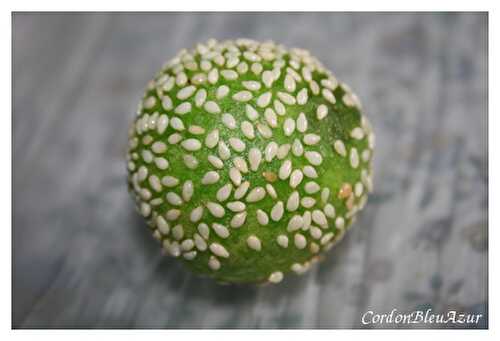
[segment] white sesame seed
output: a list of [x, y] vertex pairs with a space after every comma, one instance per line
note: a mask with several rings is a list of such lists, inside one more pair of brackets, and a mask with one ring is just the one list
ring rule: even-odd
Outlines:
[[256, 212], [256, 214], [257, 220], [259, 224], [265, 226], [268, 224], [269, 220], [268, 216], [263, 210], [259, 209]]
[[254, 187], [247, 196], [246, 199], [247, 202], [250, 203], [256, 202], [262, 200], [265, 196], [266, 192], [264, 188], [262, 187]]
[[316, 134], [305, 134], [303, 140], [306, 145], [316, 145], [320, 140], [320, 136]]
[[178, 243], [178, 242], [175, 241], [170, 243], [167, 239], [165, 240], [164, 241], [164, 246], [165, 248], [171, 256], [175, 257], [179, 257], [180, 255], [180, 247]]
[[289, 183], [290, 187], [295, 188], [301, 183], [303, 178], [303, 174], [301, 170], [299, 169], [295, 169], [291, 174]]
[[308, 124], [307, 118], [303, 112], [301, 112], [298, 117], [297, 119], [296, 126], [298, 131], [302, 133], [303, 133], [307, 130]]
[[143, 150], [141, 153], [142, 159], [143, 157], [144, 162], [149, 163], [151, 163], [153, 160], [153, 154], [148, 150]]
[[226, 226], [223, 225], [218, 223], [213, 223], [212, 226], [213, 229], [218, 236], [225, 239], [225, 238], [229, 237], [230, 234], [229, 231]]
[[306, 183], [304, 188], [306, 193], [311, 194], [318, 193], [316, 192], [320, 191], [320, 187], [317, 183], [313, 181], [310, 181]]
[[158, 216], [156, 219], [157, 225], [158, 228], [163, 235], [168, 235], [169, 231], [170, 231], [170, 227], [168, 223], [162, 216]]
[[207, 97], [207, 93], [205, 89], [202, 89], [198, 90], [195, 96], [195, 106], [197, 107], [201, 107], [205, 102]]
[[252, 91], [256, 91], [260, 89], [261, 87], [261, 83], [254, 81], [243, 81], [242, 84], [246, 89]]
[[230, 202], [226, 205], [228, 209], [234, 212], [241, 212], [245, 210], [246, 209], [246, 205], [243, 202], [239, 201], [232, 201], [234, 202]]
[[165, 111], [170, 111], [173, 107], [173, 103], [171, 99], [168, 95], [164, 95], [162, 98], [162, 106]]
[[326, 105], [322, 104], [318, 106], [316, 114], [319, 121], [326, 117], [328, 113], [328, 109]]
[[303, 167], [303, 171], [304, 175], [310, 178], [317, 178], [318, 176], [316, 171], [315, 168], [309, 165]]
[[221, 265], [219, 261], [213, 256], [212, 256], [209, 258], [208, 265], [212, 271], [213, 270], [216, 271], [220, 269]]
[[206, 205], [206, 206], [212, 215], [218, 218], [220, 218], [224, 216], [225, 214], [225, 209], [220, 205], [216, 203], [212, 202], [208, 202]]
[[196, 87], [191, 85], [183, 88], [178, 91], [176, 96], [177, 96], [178, 99], [183, 100], [187, 99], [195, 93]]
[[207, 249], [207, 245], [205, 241], [199, 234], [195, 233], [193, 237], [194, 239], [194, 244], [196, 248], [200, 251], [204, 251]]
[[302, 234], [298, 233], [294, 235], [294, 242], [295, 246], [299, 249], [303, 249], [305, 248], [307, 244], [307, 240], [306, 239]]
[[312, 92], [314, 95], [318, 95], [320, 91], [319, 85], [313, 80], [312, 79], [309, 83], [310, 88]]
[[161, 181], [163, 185], [164, 185], [167, 187], [174, 187], [178, 185], [179, 184], [179, 180], [176, 178], [172, 176], [170, 176], [166, 175], [168, 176], [164, 176]]
[[277, 199], [277, 193], [274, 187], [269, 183], [267, 184], [266, 185], [266, 190], [269, 195], [274, 199]]
[[335, 226], [339, 229], [343, 229], [345, 226], [345, 221], [343, 217], [337, 217], [335, 221]]
[[178, 133], [174, 133], [169, 136], [167, 140], [169, 144], [173, 144], [172, 145], [176, 144], [180, 141], [182, 140], [182, 136], [179, 134]]
[[285, 115], [286, 111], [286, 109], [282, 102], [278, 100], [274, 100], [273, 104], [275, 112], [279, 115], [281, 116]]
[[363, 184], [360, 182], [358, 182], [356, 183], [354, 188], [355, 188], [354, 192], [356, 196], [357, 197], [361, 197], [361, 196], [363, 193]]
[[250, 184], [248, 181], [244, 181], [235, 191], [234, 196], [235, 199], [240, 199], [245, 195], [248, 190], [250, 186]]
[[365, 151], [364, 149], [361, 155], [361, 157], [364, 162], [368, 162], [370, 159], [370, 154], [371, 154], [369, 149], [365, 149]]
[[336, 140], [334, 144], [334, 148], [336, 152], [340, 155], [344, 157], [347, 155], [346, 149], [344, 143], [340, 140]]
[[191, 103], [187, 102], [183, 102], [175, 108], [174, 112], [179, 115], [183, 115], [190, 112], [191, 110]]
[[302, 216], [298, 215], [294, 215], [289, 221], [288, 223], [287, 230], [288, 232], [292, 232], [300, 229], [303, 225], [303, 220]]
[[364, 132], [362, 128], [360, 127], [355, 127], [351, 132], [350, 134], [352, 138], [357, 139], [355, 140], [360, 140], [364, 138]]
[[241, 157], [235, 157], [233, 160], [233, 164], [239, 171], [243, 173], [247, 173], [248, 171], [248, 167], [246, 161]]
[[308, 230], [310, 228], [312, 219], [312, 215], [311, 212], [306, 210], [303, 214], [303, 225], [302, 229], [304, 230]]
[[236, 168], [235, 167], [231, 167], [229, 171], [229, 176], [231, 180], [234, 184], [235, 186], [239, 186], [241, 184], [242, 178], [240, 171]]
[[151, 206], [148, 204], [144, 202], [141, 203], [141, 209], [140, 207], [141, 213], [144, 217], [148, 217], [150, 215], [151, 211]]
[[295, 191], [291, 193], [287, 201], [287, 203], [286, 207], [288, 211], [292, 212], [298, 209], [300, 200], [299, 193], [296, 191]]
[[209, 155], [207, 158], [211, 165], [216, 168], [218, 169], [222, 169], [224, 166], [224, 164], [222, 160], [216, 156], [214, 155]]
[[267, 70], [262, 73], [262, 81], [267, 88], [269, 88], [271, 87], [273, 82], [274, 82], [274, 76], [272, 72], [268, 70]]
[[282, 234], [278, 236], [276, 240], [278, 244], [279, 245], [284, 248], [287, 248], [288, 246], [288, 237], [285, 235]]
[[157, 192], [161, 192], [162, 188], [162, 186], [159, 179], [156, 175], [151, 175], [148, 180], [151, 187]]
[[255, 121], [259, 116], [259, 113], [250, 105], [248, 103], [245, 107], [246, 115], [251, 121]]
[[272, 132], [268, 125], [267, 124], [263, 124], [259, 122], [256, 125], [258, 132], [265, 138], [271, 138], [272, 136]]
[[199, 164], [199, 160], [198, 162], [197, 158], [190, 154], [184, 154], [183, 157], [184, 164], [185, 164], [187, 168], [192, 169], [196, 169]]
[[229, 143], [232, 148], [237, 152], [242, 152], [245, 150], [246, 146], [246, 145], [241, 139], [234, 137], [230, 137], [229, 139]]
[[172, 221], [177, 220], [179, 217], [181, 213], [180, 210], [176, 209], [171, 209], [167, 211], [166, 216], [167, 220]]
[[220, 177], [218, 173], [214, 171], [209, 171], [205, 173], [201, 181], [202, 184], [205, 185], [213, 184], [219, 181]]
[[234, 119], [233, 115], [232, 115], [228, 113], [224, 113], [221, 119], [223, 123], [227, 128], [231, 129], [235, 129], [237, 126], [236, 120]]
[[219, 78], [219, 73], [217, 68], [213, 68], [208, 74], [207, 78], [209, 83], [213, 84], [217, 83], [217, 82]]
[[210, 249], [215, 255], [220, 257], [227, 258], [229, 257], [229, 253], [221, 244], [217, 243], [211, 243], [209, 247]]
[[288, 144], [284, 144], [280, 146], [279, 146], [277, 154], [277, 158], [281, 160], [285, 158], [288, 154], [291, 148], [291, 145], [287, 143]]
[[295, 97], [291, 96], [290, 94], [282, 92], [278, 92], [277, 95], [280, 100], [286, 104], [290, 105], [294, 105], [296, 104], [296, 100]]
[[222, 70], [220, 73], [224, 79], [225, 78], [227, 80], [234, 80], [238, 78], [238, 74], [237, 72], [233, 70], [229, 70], [225, 69], [226, 70]]
[[278, 124], [278, 122], [276, 114], [273, 109], [269, 108], [267, 108], [264, 113], [264, 118], [265, 116], [266, 121], [272, 128], [276, 128]]
[[228, 60], [227, 58], [226, 67], [231, 68], [235, 67], [239, 62], [239, 59], [236, 57], [230, 57]]
[[278, 151], [278, 146], [276, 142], [272, 141], [273, 142], [268, 143], [264, 151], [265, 159], [267, 162], [271, 162], [276, 155]]
[[169, 120], [167, 115], [164, 114], [159, 116], [156, 127], [158, 134], [163, 134], [168, 126]]
[[248, 157], [250, 165], [250, 169], [255, 172], [258, 168], [260, 164], [262, 157], [262, 155], [259, 149], [255, 147], [252, 147], [249, 152]]
[[295, 129], [295, 120], [291, 119], [292, 118], [287, 118], [284, 123], [283, 126], [283, 128], [285, 136], [289, 136], [292, 135]]
[[238, 92], [232, 96], [232, 99], [239, 102], [246, 102], [252, 99], [253, 96], [251, 92], [245, 90], [243, 91]]
[[242, 226], [245, 222], [247, 216], [247, 212], [245, 211], [246, 212], [241, 212], [234, 215], [230, 222], [230, 226], [234, 228], [238, 228]]
[[146, 109], [150, 109], [154, 107], [156, 104], [156, 98], [152, 96], [150, 96], [144, 100], [144, 106]]
[[170, 91], [173, 87], [175, 83], [175, 79], [172, 77], [170, 77], [163, 85], [162, 89], [166, 92]]
[[266, 107], [269, 105], [272, 98], [272, 93], [270, 92], [266, 92], [259, 96], [257, 100], [257, 105], [262, 108]]
[[297, 274], [301, 274], [305, 272], [305, 268], [300, 264], [299, 263], [295, 263], [291, 266], [291, 270], [293, 271]]
[[203, 214], [203, 207], [201, 206], [199, 206], [197, 207], [191, 211], [190, 216], [190, 221], [194, 223], [199, 221], [201, 218]]
[[335, 208], [329, 203], [327, 204], [326, 204], [323, 210], [325, 214], [328, 218], [334, 218], [335, 216]]
[[310, 67], [303, 67], [302, 71], [302, 75], [305, 81], [310, 82], [312, 80], [312, 76], [311, 71], [309, 68]]
[[217, 99], [221, 99], [225, 97], [229, 92], [229, 87], [226, 85], [222, 85], [218, 87], [216, 91], [216, 97]]
[[290, 75], [286, 75], [284, 81], [284, 87], [286, 91], [290, 92], [294, 92], [296, 88], [296, 84], [294, 78]]
[[350, 153], [350, 164], [352, 168], [357, 168], [359, 165], [359, 156], [356, 148], [354, 147], [352, 147]]
[[166, 198], [167, 202], [171, 204], [171, 205], [178, 206], [182, 204], [182, 200], [181, 197], [177, 194], [173, 192], [169, 192], [166, 194]]
[[301, 205], [305, 208], [310, 208], [314, 206], [316, 202], [317, 201], [313, 198], [308, 196], [307, 197], [303, 197], [301, 200]]
[[285, 160], [280, 167], [278, 175], [281, 180], [285, 180], [290, 176], [292, 169], [292, 164], [290, 160]]
[[174, 129], [180, 131], [184, 130], [185, 128], [185, 127], [181, 119], [177, 117], [173, 117], [170, 121], [170, 126]]
[[185, 73], [183, 72], [179, 72], [181, 73], [177, 74], [176, 81], [176, 85], [180, 87], [185, 85], [187, 82], [187, 77]]
[[196, 125], [190, 125], [188, 129], [189, 132], [194, 135], [201, 135], [205, 133], [205, 129], [203, 127]]
[[271, 219], [276, 222], [280, 220], [282, 218], [284, 211], [284, 206], [282, 201], [280, 201], [274, 205], [271, 211]]
[[317, 209], [312, 212], [312, 221], [321, 226], [324, 226], [328, 224], [327, 219], [324, 213], [320, 210]]
[[321, 85], [322, 85], [327, 88], [333, 91], [338, 86], [338, 82], [333, 76], [328, 79], [325, 79], [321, 80]]
[[138, 175], [138, 180], [141, 181], [145, 180], [147, 178], [148, 174], [148, 169], [144, 166], [140, 166], [137, 173]]
[[185, 150], [190, 151], [196, 151], [200, 149], [201, 149], [201, 142], [198, 140], [193, 138], [189, 138], [181, 142], [181, 145]]
[[319, 153], [315, 151], [306, 151], [305, 154], [306, 159], [312, 164], [312, 165], [317, 166], [321, 164], [323, 159], [320, 153]]
[[248, 247], [254, 250], [258, 251], [262, 250], [260, 249], [262, 248], [260, 239], [254, 235], [252, 235], [247, 238], [247, 243]]
[[214, 129], [214, 130], [207, 134], [206, 138], [205, 139], [205, 144], [208, 148], [212, 148], [216, 146], [219, 141], [219, 131], [218, 129]]
[[151, 149], [154, 153], [159, 154], [164, 153], [167, 149], [167, 147], [165, 143], [160, 141], [155, 141], [151, 147]]
[[218, 144], [218, 152], [219, 156], [222, 160], [226, 160], [230, 158], [231, 154], [231, 152], [227, 145], [221, 139]]
[[321, 238], [322, 234], [323, 233], [321, 229], [315, 226], [312, 226], [309, 230], [311, 237], [317, 240], [317, 239]]
[[369, 148], [373, 150], [375, 146], [375, 136], [373, 132], [371, 132], [368, 136], [368, 144]]
[[210, 231], [208, 225], [204, 223], [200, 223], [197, 228], [197, 229], [199, 233], [204, 239], [208, 239], [209, 237], [209, 233]]
[[336, 103], [336, 101], [335, 97], [331, 91], [331, 90], [325, 88], [322, 90], [322, 94], [325, 99], [331, 103], [334, 104]]
[[268, 278], [268, 281], [272, 283], [278, 283], [282, 281], [284, 276], [283, 277], [283, 273], [279, 271], [277, 271], [272, 273], [271, 273]]
[[325, 203], [329, 200], [330, 194], [330, 189], [326, 187], [324, 188], [323, 189], [321, 195], [321, 199], [323, 203]]
[[305, 105], [307, 103], [308, 99], [308, 95], [307, 88], [302, 88], [298, 93], [296, 99], [297, 97], [297, 104], [301, 105]]
[[208, 113], [215, 114], [220, 113], [220, 108], [216, 102], [212, 101], [208, 101], [204, 104], [204, 108]]

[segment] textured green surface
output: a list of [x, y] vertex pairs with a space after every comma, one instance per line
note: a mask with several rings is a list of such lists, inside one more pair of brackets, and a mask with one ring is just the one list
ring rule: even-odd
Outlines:
[[[335, 206], [336, 216], [345, 216], [348, 210], [344, 201], [336, 197], [342, 183], [354, 184], [361, 181], [361, 169], [370, 170], [370, 165], [360, 160], [360, 166], [355, 169], [350, 166], [349, 155], [350, 147], [356, 147], [359, 153], [368, 148], [367, 136], [358, 141], [349, 136], [353, 128], [361, 126], [361, 115], [358, 107], [346, 105], [342, 100], [346, 89], [339, 85], [333, 92], [337, 101], [333, 105], [320, 94], [314, 96], [305, 81], [297, 82], [294, 96], [304, 87], [308, 88], [308, 102], [304, 105], [286, 105], [286, 114], [278, 117], [278, 128], [272, 129], [273, 135], [271, 139], [263, 138], [255, 128], [256, 137], [252, 140], [247, 139], [239, 128], [241, 122], [248, 119], [245, 113], [246, 103], [251, 105], [261, 114], [256, 122], [265, 123], [263, 108], [259, 108], [256, 103], [259, 95], [270, 90], [274, 93], [269, 107], [272, 107], [278, 91], [286, 92], [283, 84], [290, 58], [289, 53], [282, 56], [286, 64], [279, 77], [269, 89], [261, 83], [261, 89], [252, 92], [253, 98], [247, 102], [238, 102], [231, 98], [234, 93], [245, 89], [241, 82], [248, 80], [261, 81], [261, 74], [257, 75], [250, 70], [235, 80], [227, 81], [221, 75], [215, 86], [206, 82], [196, 87], [207, 89], [207, 100], [216, 101], [221, 109], [220, 115], [208, 113], [194, 104], [194, 95], [187, 100], [192, 103], [192, 111], [180, 116], [186, 128], [180, 134], [185, 138], [197, 138], [203, 143], [207, 133], [216, 128], [220, 130], [220, 139], [227, 142], [230, 137], [238, 137], [246, 143], [246, 149], [241, 154], [231, 149], [231, 158], [224, 162], [224, 169], [218, 172], [221, 178], [216, 184], [202, 185], [201, 180], [206, 171], [215, 170], [206, 157], [211, 154], [217, 155], [217, 147], [210, 149], [203, 144], [202, 149], [192, 153], [200, 161], [196, 170], [189, 170], [183, 163], [182, 156], [187, 153], [179, 144], [171, 145], [167, 144], [167, 137], [176, 131], [170, 126], [160, 136], [155, 129], [146, 132], [156, 141], [164, 141], [168, 146], [163, 156], [170, 162], [168, 170], [160, 170], [153, 164], [147, 164], [140, 158], [134, 161], [136, 170], [142, 165], [148, 167], [149, 175], [154, 174], [161, 178], [168, 174], [181, 180], [172, 190], [181, 195], [182, 184], [187, 180], [193, 181], [195, 191], [192, 199], [179, 207], [182, 213], [177, 221], [170, 223], [170, 227], [183, 224], [184, 238], [192, 238], [198, 224], [190, 222], [189, 213], [196, 207], [210, 201], [217, 202], [215, 195], [218, 189], [230, 181], [228, 171], [232, 164], [232, 158], [237, 155], [248, 161], [247, 154], [251, 147], [257, 147], [263, 152], [265, 147], [271, 140], [280, 145], [293, 142], [295, 138], [301, 139], [304, 134], [295, 130], [291, 136], [285, 136], [282, 125], [286, 118], [296, 119], [302, 111], [306, 116], [308, 123], [307, 133], [314, 133], [322, 138], [316, 146], [303, 145], [305, 151], [314, 150], [322, 154], [323, 162], [315, 168], [319, 176], [316, 180], [305, 177], [297, 188], [301, 198], [307, 195], [316, 199], [316, 204], [308, 210], [322, 209], [321, 190], [314, 194], [305, 194], [304, 185], [309, 181], [316, 181], [322, 188], [329, 188], [331, 193], [328, 202]], [[240, 282], [258, 282], [267, 280], [270, 274], [277, 271], [289, 272], [292, 263], [307, 264], [315, 254], [309, 247], [311, 242], [320, 243], [312, 238], [306, 230], [301, 232], [308, 240], [308, 246], [301, 250], [294, 246], [294, 234], [286, 231], [288, 220], [296, 214], [302, 214], [307, 210], [301, 206], [294, 212], [286, 211], [286, 201], [294, 190], [289, 185], [289, 180], [278, 179], [272, 183], [279, 197], [275, 200], [268, 195], [262, 200], [256, 203], [247, 204], [247, 217], [244, 225], [236, 229], [229, 226], [234, 213], [227, 209], [223, 218], [215, 218], [205, 209], [201, 221], [210, 226], [214, 222], [225, 225], [230, 231], [230, 237], [223, 239], [216, 235], [212, 229], [207, 244], [218, 242], [230, 252], [230, 258], [218, 258], [222, 265], [216, 272], [208, 267], [208, 260], [212, 254], [209, 250], [198, 252], [194, 260], [182, 260], [194, 271], [211, 276], [221, 281]], [[270, 172], [277, 174], [282, 162], [288, 158], [292, 160], [293, 169], [300, 168], [309, 164], [304, 155], [296, 157], [291, 150], [282, 161], [276, 157], [270, 162], [262, 161], [258, 170], [243, 175], [243, 181], [248, 180], [251, 184], [247, 194], [256, 186], [265, 187], [267, 182], [261, 173]], [[285, 213], [280, 221], [275, 222], [270, 218], [268, 226], [261, 226], [256, 219], [256, 209], [263, 209], [268, 215], [277, 200], [284, 201]], [[165, 113], [170, 117], [177, 116], [171, 111], [166, 112], [161, 105], [161, 93], [152, 87], [144, 94], [144, 99], [152, 96], [157, 99], [155, 107], [148, 109], [140, 108], [140, 119], [145, 114]], [[231, 130], [222, 123], [221, 115], [226, 112], [232, 114], [237, 121], [238, 129]], [[255, 235], [262, 241], [262, 251], [256, 251], [248, 247], [246, 240], [251, 235]], [[333, 219], [328, 219], [328, 229], [323, 229], [323, 235], [330, 231], [336, 235], [332, 241], [342, 238], [343, 232], [336, 228]], [[177, 91], [188, 85], [189, 81], [186, 85], [174, 87], [167, 93], [173, 102], [173, 108], [185, 101], [176, 98]], [[348, 153], [347, 157], [340, 156], [333, 148], [333, 143], [339, 139], [343, 141]], [[167, 202], [153, 208], [152, 217], [163, 215], [172, 207]], [[229, 94], [219, 101], [214, 94], [217, 88], [225, 83], [230, 89]], [[139, 136], [139, 146], [131, 149], [129, 156], [136, 152], [140, 157], [142, 149], [149, 149], [151, 144], [143, 144], [142, 139], [146, 134]], [[321, 104], [327, 105], [329, 113], [322, 121], [316, 117], [316, 109]], [[187, 130], [190, 125], [197, 125], [207, 129], [204, 135], [192, 135]], [[319, 84], [329, 76], [320, 69], [313, 72], [313, 80]], [[289, 243], [287, 249], [279, 246], [275, 239], [281, 234], [288, 235]], [[262, 62], [263, 70], [273, 70], [273, 61]], [[171, 68], [164, 68], [154, 81], [166, 74], [173, 74]], [[194, 74], [201, 73], [199, 69], [195, 71], [184, 70], [189, 80]], [[164, 187], [162, 192], [154, 194], [153, 198], [164, 197], [167, 191]], [[146, 179], [140, 186], [148, 188], [154, 193]], [[346, 218], [346, 229], [353, 220]], [[234, 188], [228, 202], [234, 200]], [[155, 219], [150, 219], [150, 225], [154, 228]], [[196, 55], [195, 60], [199, 64], [200, 56]], [[130, 138], [137, 137], [135, 132]], [[354, 202], [359, 204], [359, 197]]]

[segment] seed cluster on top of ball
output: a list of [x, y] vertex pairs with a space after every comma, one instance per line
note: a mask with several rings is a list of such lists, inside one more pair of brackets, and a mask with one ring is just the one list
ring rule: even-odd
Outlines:
[[306, 50], [295, 48], [289, 50], [272, 42], [261, 43], [246, 39], [218, 42], [214, 40], [198, 45], [191, 51], [183, 50], [162, 68], [160, 72], [149, 84], [129, 133], [129, 149], [127, 155], [129, 188], [135, 199], [139, 210], [168, 254], [182, 259], [192, 270], [224, 282], [280, 282], [286, 272], [304, 273], [320, 254], [340, 240], [366, 202], [368, 193], [372, 190], [371, 164], [375, 138], [369, 122], [362, 114], [360, 100], [346, 84], [342, 83]]

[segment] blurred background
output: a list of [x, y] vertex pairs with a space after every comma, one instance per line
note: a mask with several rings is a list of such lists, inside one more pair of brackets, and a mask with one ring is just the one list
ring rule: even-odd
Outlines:
[[[402, 313], [431, 308], [437, 313], [451, 310], [484, 314], [479, 324], [460, 327], [484, 328], [488, 326], [487, 261], [488, 242], [487, 199], [487, 34], [488, 18], [486, 13], [367, 14], [363, 13], [219, 13], [112, 14], [108, 13], [66, 14], [13, 13], [13, 207], [12, 328], [393, 328], [397, 325], [362, 325], [361, 316], [368, 310], [386, 314], [395, 308]], [[303, 276], [287, 275], [281, 284], [270, 286], [221, 286], [191, 274], [175, 260], [162, 256], [157, 242], [148, 233], [127, 192], [125, 157], [128, 127], [147, 81], [180, 49], [212, 37], [219, 40], [241, 37], [276, 41], [287, 46], [307, 48], [357, 92], [378, 136], [375, 157], [375, 190], [367, 206], [342, 243], [329, 252], [327, 259]], [[435, 325], [413, 325], [404, 327], [452, 327]]]

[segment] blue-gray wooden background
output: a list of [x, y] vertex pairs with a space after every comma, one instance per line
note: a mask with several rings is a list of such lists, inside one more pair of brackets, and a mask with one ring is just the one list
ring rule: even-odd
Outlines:
[[[360, 328], [397, 327], [393, 325], [361, 325], [361, 316], [367, 309], [382, 313], [395, 309], [402, 312], [431, 308], [437, 313], [452, 310], [484, 314], [479, 324], [466, 327], [488, 327], [487, 258], [488, 245], [487, 196], [487, 13], [443, 14], [359, 14], [339, 13], [199, 14], [179, 13], [157, 14], [60, 14], [13, 13], [13, 21], [13, 258], [12, 327], [19, 328]], [[147, 80], [178, 50], [212, 37], [219, 39], [246, 37], [308, 48], [359, 94], [377, 133], [375, 161], [375, 191], [362, 215], [344, 241], [331, 251], [326, 260], [303, 277], [287, 276], [279, 286], [222, 286], [190, 274], [175, 261], [161, 256], [160, 250], [136, 212], [126, 190], [124, 158], [128, 126]]]

